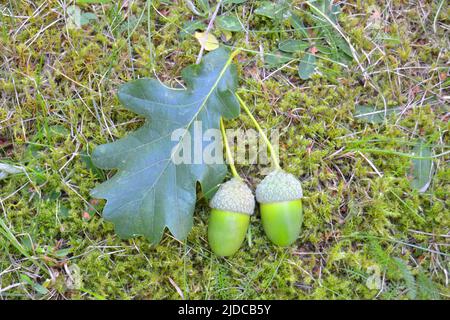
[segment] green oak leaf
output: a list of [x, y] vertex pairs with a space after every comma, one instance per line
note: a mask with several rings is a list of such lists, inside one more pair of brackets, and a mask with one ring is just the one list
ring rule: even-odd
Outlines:
[[[236, 66], [229, 63], [230, 56], [227, 49], [220, 48], [205, 55], [201, 64], [186, 67], [181, 74], [187, 89], [175, 89], [167, 87], [153, 79], [141, 79], [128, 82], [119, 88], [118, 97], [122, 104], [128, 109], [145, 117], [146, 121], [142, 127], [115, 142], [98, 146], [92, 154], [93, 163], [102, 169], [117, 169], [117, 174], [91, 191], [92, 197], [108, 199], [103, 214], [104, 218], [114, 223], [117, 234], [124, 239], [143, 234], [153, 245], [159, 242], [166, 226], [177, 239], [186, 239], [193, 223], [193, 213], [196, 200], [196, 183], [200, 182], [203, 191], [207, 192], [222, 182], [227, 172], [225, 164], [207, 164], [202, 161], [194, 161], [195, 154], [192, 155], [192, 164], [175, 164], [172, 160], [172, 154], [186, 151], [183, 146], [188, 134], [182, 134], [182, 139], [172, 141], [172, 133], [178, 129], [185, 129], [194, 137], [194, 130], [218, 129], [220, 117], [231, 119], [239, 116], [240, 108], [234, 93], [237, 87], [237, 75]], [[197, 140], [191, 142], [191, 149], [196, 147]]]

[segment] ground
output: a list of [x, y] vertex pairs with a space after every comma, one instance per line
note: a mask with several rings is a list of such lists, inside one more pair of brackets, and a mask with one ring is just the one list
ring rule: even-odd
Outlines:
[[[224, 5], [217, 14], [234, 13], [246, 27], [226, 40], [218, 28], [211, 29], [222, 45], [244, 49], [237, 57], [240, 93], [251, 107], [262, 127], [283, 129], [280, 139], [280, 158], [283, 168], [301, 179], [304, 191], [304, 223], [300, 240], [288, 248], [275, 247], [265, 238], [258, 213], [253, 217], [248, 239], [241, 250], [232, 258], [219, 258], [210, 252], [206, 237], [208, 210], [207, 201], [200, 196], [194, 216], [194, 227], [186, 241], [179, 241], [166, 232], [160, 244], [151, 246], [143, 237], [123, 240], [115, 235], [113, 225], [102, 218], [103, 200], [91, 199], [90, 190], [115, 173], [94, 167], [89, 156], [95, 146], [118, 139], [142, 125], [142, 119], [121, 106], [116, 96], [119, 85], [141, 76], [157, 78], [171, 86], [179, 86], [180, 70], [196, 61], [201, 48], [192, 31], [182, 34], [182, 25], [189, 20], [209, 21], [208, 16], [198, 17], [189, 7], [190, 1], [100, 1], [79, 1], [77, 14], [67, 1], [4, 1], [0, 2], [0, 163], [24, 168], [0, 180], [0, 299], [373, 299], [448, 299], [449, 241], [449, 81], [450, 8], [446, 1], [337, 1], [342, 11], [336, 23], [354, 48], [356, 56], [341, 65], [330, 59], [318, 59], [318, 71], [305, 81], [298, 76], [296, 62], [275, 68], [264, 65], [262, 53], [275, 51], [279, 42], [294, 37], [291, 26], [254, 13], [260, 1]], [[411, 186], [412, 150], [420, 140], [432, 150], [432, 161], [434, 169], [429, 187], [423, 192]], [[355, 117], [358, 106], [370, 106], [379, 110], [398, 108], [380, 121], [364, 121]], [[253, 189], [263, 177], [257, 166], [239, 165], [238, 170]], [[288, 4], [308, 24], [308, 5], [301, 0]], [[240, 118], [226, 123], [228, 128], [253, 128], [249, 118], [243, 113]], [[73, 20], [74, 13], [84, 17], [82, 27]], [[312, 27], [307, 34], [311, 44], [317, 35]], [[211, 0], [210, 17], [217, 3]]]

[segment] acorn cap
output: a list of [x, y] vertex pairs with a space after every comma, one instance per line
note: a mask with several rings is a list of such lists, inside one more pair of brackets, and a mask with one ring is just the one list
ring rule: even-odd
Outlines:
[[256, 190], [256, 198], [259, 203], [272, 203], [276, 202], [289, 201], [299, 199], [303, 197], [301, 182], [293, 175], [282, 170], [275, 170], [265, 177], [257, 187]]
[[210, 207], [215, 209], [232, 212], [243, 213], [248, 215], [252, 215], [254, 211], [255, 206], [255, 202], [253, 194], [249, 187], [242, 181], [238, 178], [234, 178], [221, 185], [219, 189], [214, 196], [210, 202]]

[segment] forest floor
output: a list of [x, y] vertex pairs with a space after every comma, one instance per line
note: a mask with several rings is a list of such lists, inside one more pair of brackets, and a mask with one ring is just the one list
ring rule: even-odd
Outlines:
[[[155, 77], [169, 86], [180, 87], [180, 70], [196, 61], [201, 49], [194, 30], [205, 30], [218, 2], [196, 1], [85, 1], [20, 1], [4, 0], [0, 2], [0, 299], [401, 299], [448, 299], [450, 226], [449, 195], [450, 8], [447, 1], [335, 1], [341, 12], [336, 19], [325, 4], [325, 19], [312, 8], [328, 1], [280, 1], [282, 14], [261, 1], [223, 1], [210, 31], [223, 47], [243, 49], [237, 57], [240, 93], [265, 129], [280, 129], [280, 161], [284, 169], [302, 180], [304, 195], [304, 219], [302, 235], [292, 247], [280, 248], [269, 243], [262, 230], [259, 214], [253, 215], [249, 236], [241, 250], [232, 258], [219, 258], [210, 252], [207, 240], [208, 203], [201, 197], [194, 215], [194, 226], [186, 241], [179, 241], [166, 231], [160, 245], [151, 245], [142, 236], [123, 241], [114, 232], [114, 225], [101, 217], [105, 201], [91, 198], [90, 190], [115, 174], [95, 167], [89, 157], [95, 146], [116, 140], [141, 126], [144, 120], [122, 106], [115, 95], [121, 84], [140, 77]], [[242, 164], [237, 169], [253, 189], [262, 178], [260, 166]], [[253, 128], [249, 118], [243, 113], [239, 119], [225, 122], [228, 128]], [[309, 70], [305, 50], [315, 57], [315, 67]], [[285, 40], [303, 40], [307, 48], [297, 48], [302, 43]], [[279, 44], [298, 46], [291, 50]], [[288, 15], [299, 17], [295, 24]]]

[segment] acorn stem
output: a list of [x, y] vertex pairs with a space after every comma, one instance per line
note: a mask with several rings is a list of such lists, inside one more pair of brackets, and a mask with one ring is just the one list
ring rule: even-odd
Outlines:
[[234, 165], [234, 160], [231, 152], [226, 134], [223, 118], [220, 118], [220, 127], [222, 135], [222, 138], [224, 142], [226, 154], [226, 158], [230, 167], [233, 177], [242, 180], [242, 179], [238, 173]]
[[235, 94], [242, 107], [251, 119], [253, 123], [257, 129], [267, 146], [269, 150], [272, 161], [276, 169], [281, 169], [280, 165], [273, 147], [266, 135], [263, 131], [258, 122], [254, 117], [249, 109], [245, 103], [237, 93]]

